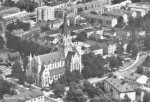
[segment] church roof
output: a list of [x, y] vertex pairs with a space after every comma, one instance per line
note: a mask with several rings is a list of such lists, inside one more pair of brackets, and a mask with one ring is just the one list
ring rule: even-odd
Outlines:
[[65, 72], [66, 68], [64, 67], [59, 67], [61, 68], [56, 68], [52, 70], [50, 70], [50, 76], [52, 76], [60, 74]]
[[62, 28], [62, 33], [61, 34], [67, 35], [69, 32], [67, 20], [67, 14], [65, 12], [64, 22]]
[[73, 52], [69, 51], [67, 55], [66, 60], [73, 58], [71, 57], [75, 55], [75, 52]]
[[65, 58], [63, 52], [59, 51], [55, 52], [52, 52], [47, 54], [39, 55], [41, 62], [42, 64], [46, 63], [45, 64], [53, 62], [57, 61], [56, 62], [61, 60], [65, 60]]

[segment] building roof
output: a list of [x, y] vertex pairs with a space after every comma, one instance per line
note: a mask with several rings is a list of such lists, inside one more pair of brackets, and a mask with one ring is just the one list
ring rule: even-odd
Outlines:
[[67, 3], [69, 0], [60, 0], [62, 1], [53, 2], [48, 4], [48, 6], [53, 6], [51, 7], [56, 6], [57, 6], [61, 4]]
[[119, 78], [114, 78], [113, 77], [105, 79], [106, 83], [107, 82], [113, 87], [117, 90], [119, 91], [117, 92], [123, 93], [134, 92], [136, 91], [132, 88], [131, 87], [129, 84], [125, 83], [121, 80], [117, 79]]
[[123, 75], [126, 79], [127, 78], [135, 80], [142, 76], [142, 75], [136, 73], [132, 73], [128, 71], [126, 71], [122, 73], [122, 77]]
[[60, 74], [65, 72], [66, 68], [64, 67], [59, 67], [61, 68], [56, 68], [52, 70], [50, 70], [50, 76], [52, 76]]
[[45, 36], [44, 39], [48, 41], [52, 41], [56, 38], [53, 37]]
[[140, 65], [142, 66], [150, 68], [150, 56], [147, 56], [147, 57], [143, 63]]
[[8, 56], [11, 58], [16, 58], [16, 57], [20, 58], [20, 56], [18, 52], [13, 52], [15, 53], [8, 53]]
[[83, 14], [85, 13], [81, 14], [81, 16], [91, 18], [101, 19], [104, 20], [111, 21], [115, 18], [113, 17], [111, 17], [99, 15], [89, 14]]
[[107, 11], [103, 13], [105, 14], [103, 15], [112, 15], [119, 16], [123, 16], [125, 14], [118, 12]]
[[90, 44], [88, 45], [92, 46], [94, 45], [98, 42], [90, 40], [87, 40], [83, 43]]
[[41, 62], [43, 65], [44, 63], [47, 64], [52, 62], [56, 62], [61, 60], [65, 60], [65, 58], [63, 52], [59, 51], [55, 51], [57, 52], [51, 52], [47, 54], [39, 55]]
[[75, 52], [73, 52], [69, 51], [67, 55], [66, 60], [70, 60], [75, 54]]
[[116, 36], [121, 36], [119, 37], [127, 38], [128, 36], [128, 31], [124, 30], [117, 30], [116, 32]]
[[42, 90], [38, 89], [30, 89], [32, 90], [28, 91], [18, 94], [19, 95], [14, 95], [5, 99], [4, 98], [5, 102], [26, 102], [24, 101], [32, 99], [38, 97], [45, 95], [40, 91]]
[[83, 29], [84, 28], [80, 25], [76, 25], [78, 24], [68, 27], [70, 28], [70, 31], [79, 30]]
[[60, 30], [49, 30], [45, 32], [47, 35], [60, 34], [61, 33]]
[[91, 28], [90, 28], [86, 29], [85, 28], [85, 32], [91, 32], [95, 30]]
[[99, 45], [95, 44], [94, 46], [90, 46], [89, 50], [90, 49], [92, 51], [93, 51], [97, 50], [102, 49]]
[[147, 84], [147, 82], [149, 79], [147, 76], [143, 75], [137, 79], [136, 82], [140, 83], [141, 84]]

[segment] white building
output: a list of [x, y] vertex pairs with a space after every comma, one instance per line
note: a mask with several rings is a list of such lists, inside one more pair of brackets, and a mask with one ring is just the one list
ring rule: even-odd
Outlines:
[[36, 10], [37, 14], [36, 15], [37, 19], [36, 17], [36, 21], [42, 21], [55, 20], [56, 19], [55, 16], [55, 11], [56, 9], [66, 7], [67, 3], [67, 2], [60, 3], [60, 4], [55, 2], [50, 4], [52, 6], [46, 6], [38, 7]]
[[111, 95], [115, 98], [118, 99], [124, 99], [124, 96], [127, 95], [128, 95], [128, 97], [132, 100], [130, 101], [134, 101], [136, 98], [136, 93], [134, 89], [128, 84], [123, 82], [124, 81], [117, 79], [119, 78], [112, 77], [110, 78], [108, 78], [104, 80], [104, 89]]

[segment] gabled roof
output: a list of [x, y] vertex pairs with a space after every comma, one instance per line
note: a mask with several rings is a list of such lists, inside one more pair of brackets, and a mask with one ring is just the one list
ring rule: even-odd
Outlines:
[[90, 44], [88, 45], [92, 46], [94, 45], [98, 42], [90, 40], [87, 40], [83, 43]]
[[122, 77], [123, 76], [127, 78], [135, 80], [142, 76], [142, 75], [136, 73], [132, 73], [128, 71], [126, 71], [122, 73]]
[[64, 73], [66, 69], [65, 67], [59, 67], [61, 68], [56, 68], [52, 70], [50, 70], [50, 76], [52, 76]]
[[71, 59], [75, 54], [75, 52], [73, 52], [69, 51], [67, 55], [66, 60], [71, 60]]
[[89, 49], [92, 51], [93, 51], [97, 50], [102, 49], [99, 45], [95, 44], [95, 45], [90, 47]]
[[41, 91], [40, 89], [31, 89], [30, 91], [26, 91], [17, 95], [14, 95], [3, 100], [5, 100], [5, 102], [24, 102], [28, 100], [36, 98], [44, 95]]
[[53, 62], [55, 62], [56, 60], [56, 62], [61, 60], [65, 60], [65, 58], [63, 52], [59, 51], [55, 52], [51, 52], [47, 54], [39, 55], [41, 62], [43, 65], [44, 63], [47, 64]]
[[8, 56], [11, 58], [15, 58], [16, 57], [20, 58], [20, 56], [18, 52], [13, 52], [15, 53], [8, 53]]
[[150, 56], [147, 56], [147, 57], [143, 63], [140, 65], [142, 66], [150, 68]]

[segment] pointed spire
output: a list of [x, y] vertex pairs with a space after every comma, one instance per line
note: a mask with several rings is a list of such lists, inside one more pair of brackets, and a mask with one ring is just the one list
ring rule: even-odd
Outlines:
[[32, 56], [30, 52], [29, 61], [32, 61]]
[[64, 18], [64, 20], [62, 30], [62, 34], [67, 35], [68, 35], [69, 32], [67, 19], [67, 13], [65, 13]]
[[37, 60], [38, 64], [42, 65], [41, 64], [41, 61], [39, 56], [37, 56]]

